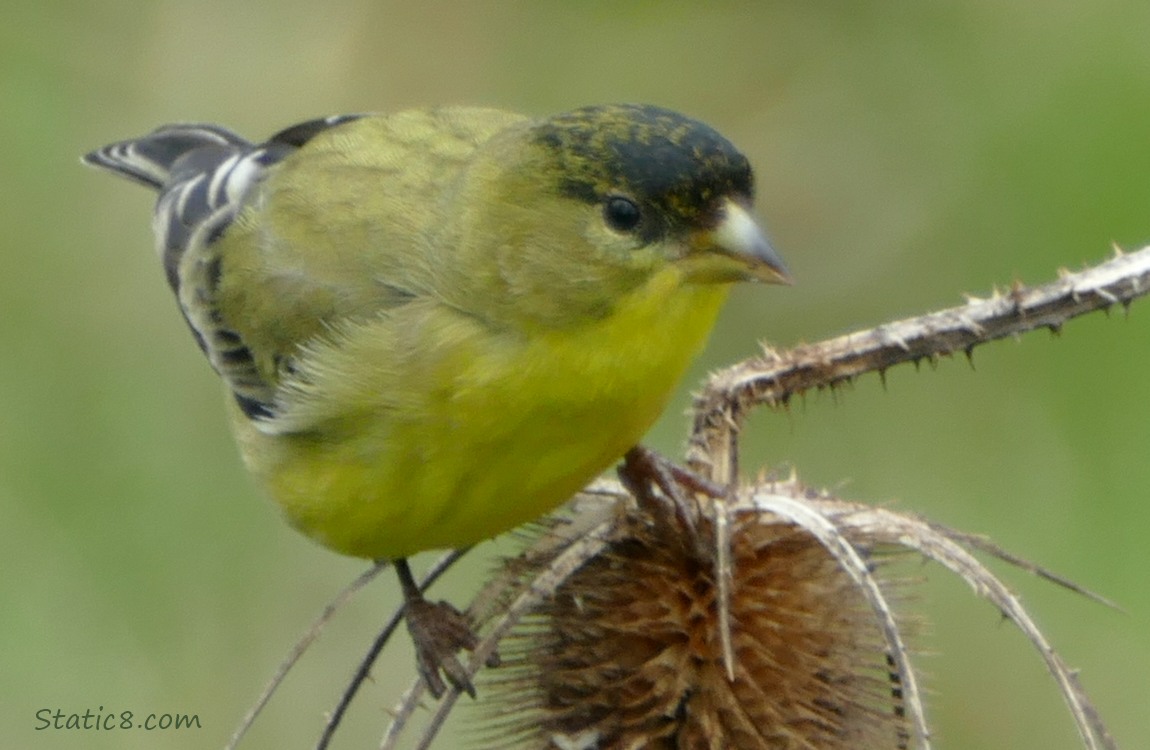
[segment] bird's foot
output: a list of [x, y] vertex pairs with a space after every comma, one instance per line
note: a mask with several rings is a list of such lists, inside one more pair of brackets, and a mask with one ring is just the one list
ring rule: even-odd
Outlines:
[[415, 647], [418, 671], [432, 695], [439, 699], [447, 689], [443, 677], [454, 687], [475, 698], [476, 692], [466, 668], [457, 656], [462, 651], [473, 651], [479, 643], [467, 616], [446, 601], [432, 602], [420, 596], [406, 602], [405, 620]]
[[[652, 450], [641, 446], [635, 446], [626, 453], [618, 472], [620, 479], [641, 505], [648, 508], [665, 508], [669, 506], [676, 520], [691, 538], [697, 538], [697, 510], [692, 499], [684, 491], [706, 495], [717, 499], [727, 495], [726, 489], [706, 478], [676, 464]], [[654, 487], [659, 489], [661, 496], [654, 493]]]
[[[475, 698], [476, 692], [467, 669], [457, 655], [462, 651], [474, 651], [479, 642], [468, 617], [446, 601], [432, 602], [426, 599], [414, 578], [406, 559], [400, 558], [392, 561], [400, 582], [405, 602], [404, 618], [415, 647], [418, 671], [433, 696], [439, 699], [446, 690], [445, 678], [455, 688]], [[499, 655], [493, 651], [484, 664], [490, 667], [498, 666]]]

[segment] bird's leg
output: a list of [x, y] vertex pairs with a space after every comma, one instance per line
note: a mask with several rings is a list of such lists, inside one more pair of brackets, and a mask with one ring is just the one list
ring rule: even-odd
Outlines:
[[[635, 446], [625, 454], [623, 463], [618, 470], [621, 481], [643, 506], [653, 507], [670, 505], [675, 517], [691, 537], [696, 537], [695, 510], [689, 497], [683, 493], [684, 487], [691, 492], [704, 494], [716, 499], [726, 496], [726, 489], [708, 479], [675, 464], [654, 451], [641, 446]], [[662, 500], [652, 491], [655, 486], [662, 492]]]
[[473, 651], [479, 643], [467, 616], [446, 601], [432, 602], [426, 599], [413, 577], [406, 559], [400, 558], [392, 561], [399, 579], [405, 602], [405, 619], [415, 647], [418, 669], [430, 692], [438, 699], [446, 690], [441, 671], [451, 685], [475, 698], [476, 692], [467, 672], [457, 655], [462, 650]]

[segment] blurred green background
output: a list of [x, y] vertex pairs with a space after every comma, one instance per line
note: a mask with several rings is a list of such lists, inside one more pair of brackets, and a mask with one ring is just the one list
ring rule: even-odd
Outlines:
[[[28, 748], [219, 748], [306, 622], [364, 565], [325, 552], [288, 530], [245, 478], [227, 434], [218, 384], [185, 330], [151, 250], [149, 195], [78, 165], [81, 152], [173, 120], [220, 121], [254, 137], [315, 115], [443, 103], [494, 105], [543, 114], [591, 102], [637, 100], [678, 108], [713, 124], [746, 151], [759, 172], [759, 209], [799, 282], [796, 287], [740, 289], [699, 369], [649, 440], [667, 452], [680, 450], [689, 390], [708, 369], [752, 353], [761, 337], [784, 347], [936, 308], [1017, 279], [1032, 283], [1150, 239], [1150, 5], [1134, 0], [931, 3], [669, 3], [225, 2], [15, 1], [0, 26], [0, 353], [0, 746]], [[1120, 602], [1119, 614], [1020, 574], [1006, 573], [1067, 661], [1083, 669], [1083, 680], [1124, 748], [1150, 748], [1150, 382], [1150, 304], [1142, 302], [1129, 315], [1095, 316], [1068, 325], [1060, 339], [1039, 333], [979, 350], [974, 372], [962, 360], [889, 372], [886, 391], [873, 376], [836, 395], [812, 395], [785, 415], [758, 416], [747, 442], [744, 466], [794, 464], [809, 482], [981, 533]], [[992, 608], [932, 565], [916, 606], [933, 620], [921, 657], [940, 748], [1077, 748], [1073, 726], [1037, 656]], [[353, 605], [309, 656], [249, 739], [248, 748], [310, 748], [321, 722], [396, 592], [390, 577]], [[197, 713], [203, 728], [180, 732], [36, 731], [38, 709], [100, 712]], [[373, 747], [387, 711], [410, 676], [410, 654], [401, 650], [378, 667], [337, 747]], [[458, 602], [471, 588], [464, 574], [443, 589]]]

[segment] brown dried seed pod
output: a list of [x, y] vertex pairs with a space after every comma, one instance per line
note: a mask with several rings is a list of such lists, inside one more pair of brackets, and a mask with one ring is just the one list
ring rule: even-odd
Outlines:
[[[503, 700], [501, 745], [546, 750], [606, 750], [640, 748], [687, 750], [810, 748], [900, 748], [908, 744], [898, 680], [891, 677], [885, 642], [868, 605], [848, 575], [813, 537], [793, 526], [751, 513], [738, 515], [732, 530], [731, 618], [735, 677], [729, 681], [722, 657], [714, 559], [692, 540], [686, 540], [674, 524], [656, 523], [632, 505], [626, 531], [602, 553], [581, 568], [504, 643], [504, 669], [498, 670], [493, 689]], [[703, 539], [711, 533], [705, 522], [698, 530]]]

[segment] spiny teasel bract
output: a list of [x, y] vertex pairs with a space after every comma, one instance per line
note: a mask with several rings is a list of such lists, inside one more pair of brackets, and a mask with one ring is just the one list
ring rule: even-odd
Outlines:
[[[715, 560], [704, 541], [714, 530], [702, 513], [693, 537], [680, 525], [631, 503], [614, 539], [530, 615], [502, 645], [503, 667], [489, 675], [501, 714], [498, 747], [521, 747], [536, 750], [611, 750], [636, 747], [657, 750], [907, 748], [911, 732], [905, 720], [897, 671], [890, 667], [886, 641], [857, 585], [819, 541], [806, 531], [772, 516], [747, 512], [735, 516], [731, 531], [732, 583], [730, 601], [734, 678], [729, 680], [723, 657]], [[525, 577], [548, 563], [544, 557], [523, 565]], [[886, 547], [871, 560], [885, 559]]]

